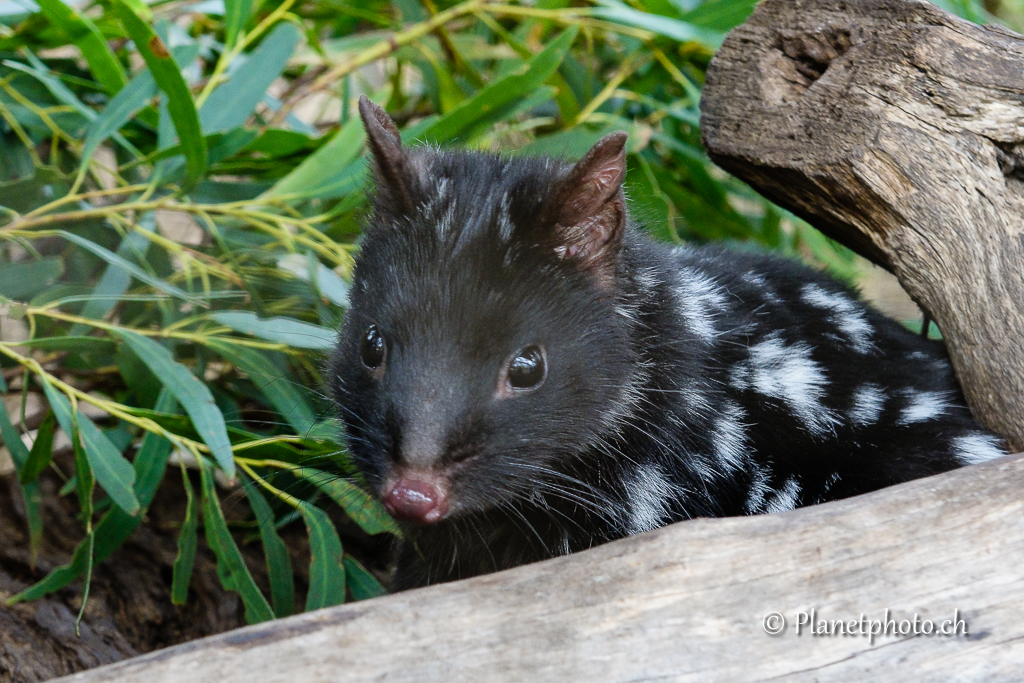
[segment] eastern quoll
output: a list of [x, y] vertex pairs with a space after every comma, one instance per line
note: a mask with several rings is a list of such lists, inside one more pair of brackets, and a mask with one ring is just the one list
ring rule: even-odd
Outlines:
[[688, 518], [777, 512], [853, 495], [1003, 455], [1001, 442], [973, 421], [941, 345], [921, 338], [862, 303], [849, 289], [826, 276], [785, 259], [713, 248], [653, 243], [630, 220], [623, 191], [626, 134], [614, 133], [601, 140], [578, 162], [401, 145], [397, 128], [384, 111], [364, 98], [359, 103], [377, 173], [374, 203], [357, 262], [350, 306], [332, 365], [332, 387], [353, 457], [390, 513], [407, 527], [394, 581], [396, 589], [449, 581], [565, 554]]

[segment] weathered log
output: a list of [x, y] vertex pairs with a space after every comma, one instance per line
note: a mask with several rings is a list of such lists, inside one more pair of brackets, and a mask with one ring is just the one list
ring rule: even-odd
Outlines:
[[1024, 38], [1000, 28], [970, 24], [920, 0], [765, 0], [746, 23], [731, 32], [709, 67], [702, 103], [704, 142], [712, 159], [768, 197], [795, 212], [826, 233], [893, 271], [911, 296], [940, 326], [967, 398], [978, 419], [1009, 440], [1014, 449], [1024, 449], [1024, 65]]
[[[922, 680], [1017, 681], [1024, 665], [1024, 575], [1020, 566], [1024, 551], [1024, 456], [1012, 456], [854, 498], [777, 515], [691, 521], [626, 539], [582, 553], [453, 584], [445, 584], [241, 629], [63, 679], [80, 683], [162, 683], [361, 680], [415, 681], [548, 680], [748, 680], [790, 677], [822, 681], [897, 680], [892, 673], [914, 671]], [[964, 619], [967, 635], [870, 637], [796, 633], [797, 613], [815, 609], [817, 620], [884, 620], [886, 608], [894, 621]], [[763, 617], [774, 611], [786, 617], [789, 627], [776, 637], [765, 633]]]

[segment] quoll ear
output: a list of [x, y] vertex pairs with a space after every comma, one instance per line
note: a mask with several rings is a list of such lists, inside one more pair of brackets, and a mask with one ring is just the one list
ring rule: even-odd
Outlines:
[[625, 229], [626, 213], [622, 184], [626, 173], [626, 132], [615, 132], [601, 139], [571, 170], [553, 196], [555, 223], [555, 251], [562, 259], [572, 259], [593, 272], [602, 287], [613, 287], [615, 263]]
[[385, 110], [362, 95], [358, 102], [360, 116], [366, 129], [368, 145], [374, 158], [378, 187], [378, 191], [383, 191], [400, 204], [400, 208], [407, 210], [413, 208], [407, 185], [407, 158], [402, 147], [399, 130]]

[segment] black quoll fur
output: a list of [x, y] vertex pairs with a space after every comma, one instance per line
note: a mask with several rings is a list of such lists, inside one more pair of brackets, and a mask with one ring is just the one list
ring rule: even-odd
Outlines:
[[[655, 244], [630, 223], [620, 187], [625, 171], [624, 134], [607, 136], [576, 166], [549, 159], [400, 146], [394, 125], [383, 111], [364, 100], [361, 107], [376, 165], [377, 192], [355, 271], [351, 305], [333, 362], [333, 388], [353, 455], [371, 487], [400, 519], [409, 520], [394, 584], [399, 589], [458, 579], [572, 552], [692, 517], [760, 514], [838, 499], [1003, 455], [1000, 441], [974, 423], [941, 345], [918, 337], [859, 301], [854, 293], [829, 277], [787, 260], [711, 248]], [[539, 386], [522, 390], [510, 385], [508, 365], [521, 348], [541, 348], [547, 372]], [[365, 340], [372, 325], [379, 337]]]

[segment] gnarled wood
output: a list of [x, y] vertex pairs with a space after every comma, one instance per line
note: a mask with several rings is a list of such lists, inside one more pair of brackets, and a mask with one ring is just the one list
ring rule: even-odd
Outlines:
[[[776, 677], [824, 681], [897, 680], [890, 674], [913, 671], [923, 680], [1012, 681], [1024, 670], [1024, 582], [1021, 560], [1024, 555], [1024, 456], [1013, 456], [855, 498], [778, 515], [702, 520], [678, 524], [581, 553], [467, 581], [441, 585], [250, 627], [66, 678], [78, 683], [162, 683], [361, 680], [415, 681], [550, 680], [750, 680]], [[967, 637], [883, 636], [871, 644], [868, 637], [796, 635], [795, 614], [815, 608], [818, 619], [882, 619], [888, 607], [894, 619], [951, 619], [956, 612], [966, 621]], [[762, 626], [765, 614], [780, 611], [790, 623], [782, 635], [768, 636]]]
[[912, 297], [931, 314], [941, 328], [965, 393], [977, 417], [1018, 449], [1024, 448], [1024, 39], [1001, 28], [972, 25], [920, 0], [765, 0], [746, 23], [730, 33], [709, 68], [702, 103], [702, 131], [711, 158], [773, 200], [802, 216], [825, 232], [892, 270]]

